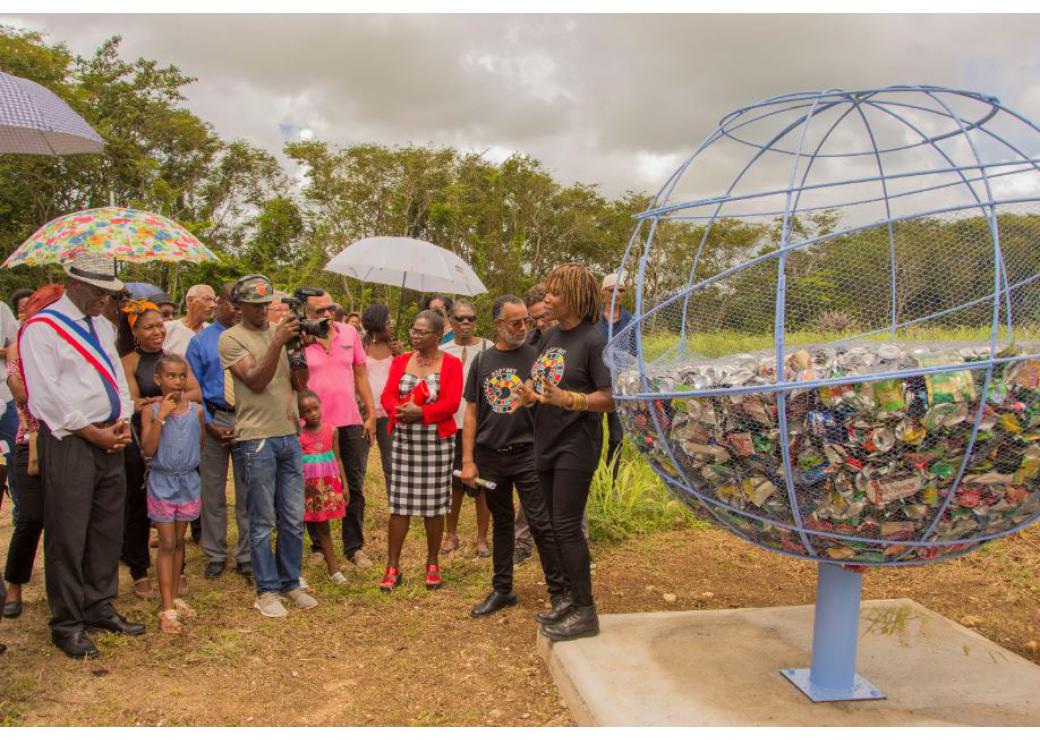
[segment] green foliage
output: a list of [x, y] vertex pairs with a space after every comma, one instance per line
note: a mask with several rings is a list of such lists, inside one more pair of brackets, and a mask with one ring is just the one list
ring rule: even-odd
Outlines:
[[613, 481], [611, 466], [604, 460], [595, 472], [590, 491], [587, 507], [591, 540], [595, 542], [619, 542], [633, 535], [699, 526], [699, 522], [685, 506], [670, 496], [665, 485], [626, 439], [620, 453], [621, 459], [617, 480]]

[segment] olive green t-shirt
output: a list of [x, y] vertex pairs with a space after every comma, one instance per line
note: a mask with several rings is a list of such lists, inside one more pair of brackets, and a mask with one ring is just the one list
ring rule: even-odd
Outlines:
[[[232, 373], [236, 413], [235, 430], [235, 441], [242, 441], [299, 434], [297, 398], [291, 384], [291, 375], [287, 355], [282, 351], [274, 377], [262, 392], [255, 393]], [[218, 342], [222, 368], [227, 369], [247, 355], [251, 355], [257, 363], [261, 361], [272, 341], [275, 331], [274, 326], [262, 331], [250, 330], [239, 324], [222, 333]]]

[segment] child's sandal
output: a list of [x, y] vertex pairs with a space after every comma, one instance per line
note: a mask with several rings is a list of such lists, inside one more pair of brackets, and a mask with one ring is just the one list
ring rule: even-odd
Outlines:
[[197, 612], [182, 599], [176, 598], [174, 601], [175, 610], [180, 618], [187, 619], [191, 619], [197, 617]]
[[182, 626], [180, 622], [178, 613], [176, 609], [161, 611], [159, 614], [159, 631], [166, 634], [180, 634], [182, 630]]

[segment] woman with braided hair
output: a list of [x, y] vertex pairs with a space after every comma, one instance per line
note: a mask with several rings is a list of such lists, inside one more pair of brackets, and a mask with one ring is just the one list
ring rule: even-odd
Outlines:
[[575, 262], [556, 267], [545, 282], [545, 308], [558, 323], [543, 335], [538, 345], [538, 355], [523, 394], [522, 404], [534, 405], [534, 451], [538, 473], [550, 515], [559, 559], [567, 578], [569, 592], [553, 597], [551, 610], [537, 615], [542, 634], [555, 642], [599, 634], [598, 620], [592, 596], [589, 550], [581, 526], [592, 478], [601, 456], [603, 413], [614, 410], [610, 374], [602, 357], [606, 341], [595, 326], [600, 316], [599, 282], [588, 268]]

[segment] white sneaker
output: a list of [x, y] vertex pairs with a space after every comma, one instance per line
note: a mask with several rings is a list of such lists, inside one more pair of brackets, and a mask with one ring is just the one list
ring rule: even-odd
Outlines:
[[286, 609], [278, 597], [277, 592], [265, 592], [260, 594], [254, 604], [254, 608], [258, 609], [263, 616], [272, 618], [285, 617], [288, 613]]
[[301, 575], [298, 580], [299, 582], [299, 588], [305, 590], [309, 589], [309, 584], [303, 576]]
[[345, 584], [348, 582], [347, 579], [343, 573], [338, 570], [329, 576], [329, 580], [334, 583], [339, 584]]
[[282, 595], [292, 600], [298, 608], [305, 609], [309, 609], [317, 606], [318, 602], [312, 597], [303, 591], [301, 587], [283, 593]]

